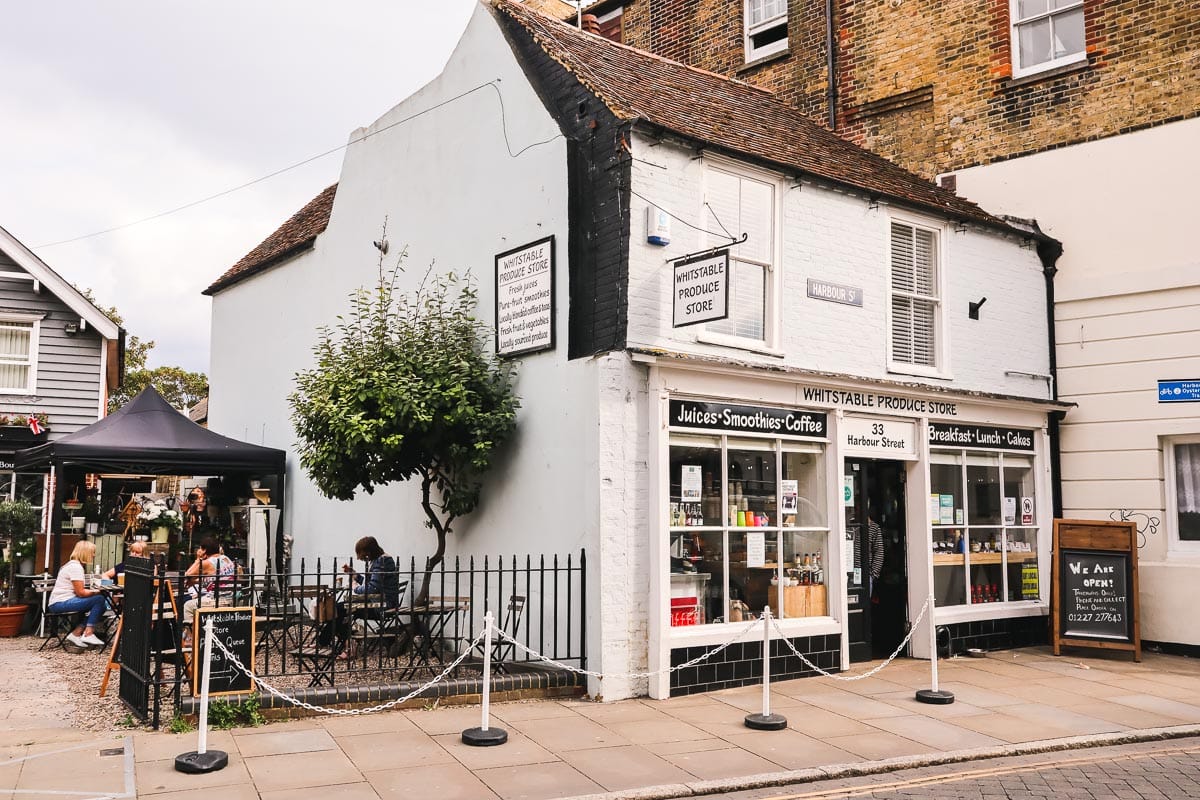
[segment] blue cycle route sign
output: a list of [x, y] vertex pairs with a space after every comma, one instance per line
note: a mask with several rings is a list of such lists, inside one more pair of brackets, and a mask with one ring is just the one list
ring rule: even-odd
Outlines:
[[1158, 402], [1162, 403], [1177, 402], [1200, 402], [1200, 379], [1191, 380], [1158, 380]]

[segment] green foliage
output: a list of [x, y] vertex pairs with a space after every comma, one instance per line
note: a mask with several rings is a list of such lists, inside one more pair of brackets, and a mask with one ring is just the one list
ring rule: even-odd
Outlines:
[[[195, 726], [185, 717], [177, 714], [170, 721], [168, 725], [168, 729], [171, 733], [178, 734], [182, 734], [191, 732], [195, 730]], [[127, 718], [132, 719], [131, 715], [127, 715]]]
[[0, 502], [0, 535], [16, 538], [28, 537], [32, 543], [31, 535], [39, 522], [39, 515], [36, 509], [29, 503], [24, 500], [7, 500]]
[[[117, 727], [129, 729], [138, 726], [136, 721], [131, 713], [127, 713], [115, 723]], [[171, 722], [171, 728], [172, 732], [182, 732], [175, 730], [175, 726], [176, 720], [182, 719], [179, 717], [175, 717]]]
[[[346, 500], [392, 482], [420, 478], [426, 523], [438, 534], [438, 551], [426, 561], [425, 596], [431, 569], [440, 563], [453, 520], [474, 510], [480, 501], [482, 478], [492, 464], [496, 451], [514, 434], [518, 404], [509, 365], [498, 362], [489, 346], [490, 329], [474, 316], [477, 298], [471, 279], [428, 273], [417, 289], [407, 295], [394, 290], [400, 267], [387, 276], [382, 272], [375, 290], [359, 290], [351, 296], [351, 311], [333, 328], [322, 328], [314, 350], [315, 366], [296, 375], [296, 390], [289, 397], [302, 467], [326, 497]], [[430, 496], [436, 488], [440, 502]]]
[[221, 700], [210, 700], [208, 711], [208, 720], [211, 726], [216, 729], [225, 730], [240, 726], [258, 727], [265, 724], [266, 720], [260, 710], [260, 702], [257, 694], [252, 693], [244, 700], [238, 703], [232, 703]]
[[[121, 386], [110, 394], [107, 408], [109, 413], [116, 411], [148, 386], [153, 385], [169, 404], [181, 410], [186, 410], [208, 395], [208, 381], [206, 375], [187, 371], [179, 367], [164, 366], [151, 369], [147, 367], [148, 358], [156, 343], [152, 340], [142, 340], [133, 335], [126, 335], [124, 363], [125, 372]], [[76, 288], [115, 324], [123, 326], [123, 318], [115, 307], [107, 307], [98, 303], [91, 289]]]
[[127, 364], [126, 373], [121, 387], [111, 394], [109, 405], [109, 411], [116, 410], [137, 395], [148, 386], [153, 385], [160, 395], [172, 406], [181, 410], [189, 409], [202, 399], [208, 395], [208, 381], [205, 374], [186, 371], [179, 367], [165, 366], [152, 369], [129, 369]]

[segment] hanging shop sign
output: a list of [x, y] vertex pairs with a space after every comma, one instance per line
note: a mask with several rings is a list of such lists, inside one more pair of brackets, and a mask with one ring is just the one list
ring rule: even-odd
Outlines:
[[827, 415], [822, 413], [781, 408], [726, 404], [714, 402], [672, 399], [670, 403], [668, 424], [672, 427], [697, 429], [709, 431], [726, 431], [815, 438], [824, 438], [827, 432]]
[[499, 356], [512, 356], [553, 349], [555, 345], [555, 238], [551, 236], [495, 256], [496, 351]]
[[974, 425], [960, 423], [948, 424], [930, 422], [929, 427], [929, 444], [935, 446], [945, 446], [986, 449], [1034, 451], [1034, 430]]
[[807, 296], [810, 298], [859, 307], [863, 306], [863, 292], [861, 288], [833, 283], [812, 278], [807, 278]]
[[1200, 379], [1190, 380], [1158, 380], [1158, 402], [1163, 403], [1186, 402], [1200, 402]]
[[1080, 646], [1133, 651], [1136, 662], [1141, 660], [1137, 562], [1137, 529], [1134, 521], [1122, 522], [1055, 519], [1054, 524], [1052, 581], [1053, 647], [1055, 655], [1059, 655], [1063, 646]]
[[846, 416], [842, 419], [838, 427], [841, 434], [844, 454], [849, 455], [888, 458], [916, 458], [916, 422], [910, 421], [886, 420]]
[[719, 251], [681, 260], [674, 263], [673, 286], [673, 327], [681, 327], [728, 318], [729, 249]]

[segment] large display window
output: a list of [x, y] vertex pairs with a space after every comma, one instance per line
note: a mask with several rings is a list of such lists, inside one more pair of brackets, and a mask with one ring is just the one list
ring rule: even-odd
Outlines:
[[830, 613], [825, 574], [830, 541], [824, 445], [781, 438], [740, 436], [734, 434], [696, 435], [672, 433], [669, 446], [669, 578], [671, 590], [670, 625], [675, 627], [738, 622], [768, 605], [779, 618], [824, 617]]
[[1038, 531], [1035, 512], [1037, 505], [1032, 455], [966, 450], [932, 450], [930, 457], [930, 512], [933, 522], [934, 595], [938, 607], [1036, 601], [1041, 599], [1038, 556]]

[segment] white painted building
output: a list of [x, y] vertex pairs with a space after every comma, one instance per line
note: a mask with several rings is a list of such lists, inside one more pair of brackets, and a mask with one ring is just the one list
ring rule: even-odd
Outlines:
[[[1145, 640], [1200, 646], [1200, 630], [1188, 613], [1200, 574], [1200, 343], [1200, 265], [1190, 193], [1200, 179], [1200, 162], [1194, 153], [1200, 137], [1200, 121], [1194, 118], [959, 171], [958, 192], [1000, 212], [1034, 218], [1064, 246], [1055, 281], [1055, 331], [1060, 399], [1076, 403], [1061, 426], [1063, 516], [1072, 519], [1133, 519], [1139, 526], [1141, 634]], [[1176, 383], [1190, 380], [1191, 390]]]
[[[482, 317], [495, 322], [498, 259], [533, 244], [553, 251], [552, 345], [518, 355], [519, 433], [486, 485], [481, 509], [456, 525], [451, 554], [588, 552], [588, 666], [608, 672], [662, 669], [723, 641], [743, 608], [773, 605], [787, 639], [823, 667], [836, 669], [894, 647], [934, 593], [937, 623], [961, 643], [1044, 640], [1047, 613], [1051, 479], [1046, 415], [1064, 407], [1050, 400], [1047, 299], [1036, 231], [1004, 221], [822, 130], [766, 92], [606, 41], [502, 0], [479, 6], [441, 76], [367, 128], [352, 133], [340, 180], [213, 284], [211, 428], [289, 450], [294, 444], [287, 403], [294, 373], [309, 366], [317, 327], [335, 322], [352, 290], [375, 281], [381, 227], [386, 217], [393, 253], [407, 245], [409, 287], [431, 264], [476, 275]], [[346, 555], [360, 534], [375, 533], [392, 554], [424, 556], [433, 546], [411, 486], [392, 486], [348, 504], [325, 500], [290, 459], [285, 526], [296, 539], [296, 556]], [[649, 682], [605, 680], [605, 698], [691, 692], [749, 682], [756, 668], [751, 646], [737, 645], [707, 664]], [[727, 317], [680, 326], [706, 299]], [[873, 550], [865, 525], [869, 504], [884, 535]], [[782, 675], [807, 672], [789, 656]], [[929, 655], [923, 636], [914, 654]]]

